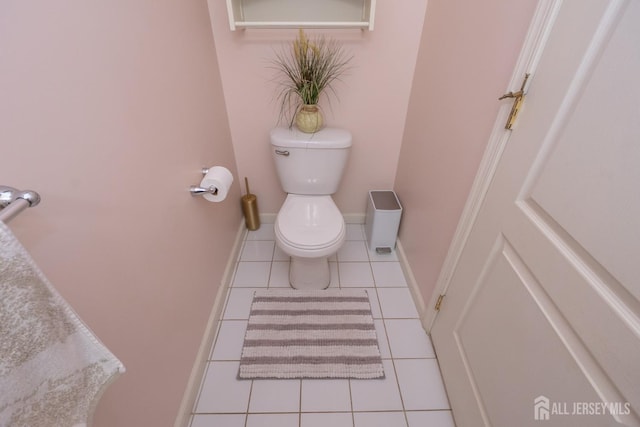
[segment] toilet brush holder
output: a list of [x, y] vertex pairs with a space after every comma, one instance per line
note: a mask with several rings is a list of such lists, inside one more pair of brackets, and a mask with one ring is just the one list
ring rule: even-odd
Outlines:
[[246, 195], [242, 196], [241, 203], [247, 229], [252, 231], [260, 228], [260, 222], [257, 202], [257, 198], [254, 194], [250, 194], [248, 180], [245, 176]]

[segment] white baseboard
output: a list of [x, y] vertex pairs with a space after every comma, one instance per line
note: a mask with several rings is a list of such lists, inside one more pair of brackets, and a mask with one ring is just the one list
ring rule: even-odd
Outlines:
[[216, 330], [220, 319], [228, 291], [232, 281], [236, 262], [238, 259], [247, 230], [243, 218], [231, 250], [227, 263], [205, 330], [187, 385], [174, 425], [174, 427], [187, 427], [189, 423], [192, 410], [198, 395], [202, 379], [205, 371], [208, 358], [214, 339], [217, 334]]
[[261, 223], [270, 224], [275, 223], [277, 213], [262, 213], [260, 214], [259, 215], [260, 221]]
[[[407, 282], [411, 295], [417, 308], [419, 317], [422, 319], [427, 307], [421, 292], [419, 286], [408, 261], [400, 239], [398, 239], [396, 243], [396, 253]], [[424, 321], [422, 323], [425, 330], [428, 330]]]
[[[356, 224], [364, 224], [365, 220], [365, 213], [352, 213], [350, 214], [343, 214], [344, 220], [345, 218], [345, 223]], [[277, 217], [277, 213], [262, 213], [259, 215], [261, 223], [274, 223]]]
[[348, 214], [343, 214], [344, 220], [345, 218], [345, 223], [352, 224], [364, 224], [365, 222], [365, 214], [363, 213], [352, 213]]

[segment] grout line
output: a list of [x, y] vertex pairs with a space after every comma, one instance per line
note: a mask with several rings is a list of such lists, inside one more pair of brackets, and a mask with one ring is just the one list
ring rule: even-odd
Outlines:
[[272, 258], [269, 267], [269, 273], [268, 271], [266, 287], [268, 290], [271, 286], [270, 287], [271, 278], [273, 271], [273, 263], [274, 263], [273, 259], [275, 251], [275, 247], [274, 249], [271, 256]]
[[247, 401], [246, 409], [245, 426], [246, 427], [248, 420], [250, 405], [251, 400], [253, 391], [254, 380], [251, 380], [251, 384], [249, 394]]
[[[393, 367], [393, 368], [399, 395], [402, 407], [402, 410], [405, 420], [408, 426], [408, 420], [406, 414], [406, 410], [403, 397], [402, 390], [400, 385], [396, 367], [395, 365], [395, 361], [392, 356], [391, 362]], [[391, 353], [391, 348], [390, 351]]]
[[352, 421], [352, 425], [355, 426], [355, 413], [353, 405], [352, 389], [351, 384], [351, 379], [348, 379], [349, 395], [350, 403], [351, 417]]
[[300, 381], [299, 393], [298, 412], [298, 423], [300, 427], [302, 424], [302, 384], [303, 380], [301, 378]]

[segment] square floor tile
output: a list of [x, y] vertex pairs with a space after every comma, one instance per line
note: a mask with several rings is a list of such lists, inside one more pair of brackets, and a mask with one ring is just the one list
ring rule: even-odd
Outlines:
[[269, 279], [269, 287], [290, 287], [289, 278], [289, 274], [290, 262], [285, 262], [279, 261], [277, 262], [273, 262], [271, 268], [271, 273]]
[[239, 362], [219, 362], [215, 361], [209, 363], [204, 377], [202, 389], [199, 396], [195, 411], [197, 413], [246, 413], [248, 404], [251, 387], [251, 381], [245, 380], [241, 381], [237, 379], [239, 367]]
[[240, 257], [240, 261], [271, 261], [273, 258], [275, 242], [273, 241], [252, 241], [245, 241]]
[[436, 359], [399, 359], [394, 360], [404, 404], [406, 410], [441, 410], [450, 408], [438, 365]]
[[338, 262], [338, 268], [341, 287], [373, 287], [374, 285], [373, 276], [371, 272], [370, 264], [367, 262]]
[[[363, 413], [354, 413], [355, 427], [407, 427], [404, 412], [363, 412]], [[425, 425], [421, 427], [428, 427]]]
[[229, 320], [225, 321], [222, 321], [217, 335], [215, 345], [212, 352], [211, 357], [212, 360], [240, 360], [244, 338], [246, 332], [248, 321], [238, 320]]
[[409, 427], [423, 427], [427, 426], [434, 427], [456, 427], [452, 416], [451, 411], [407, 411], [407, 418], [409, 422]]
[[246, 427], [299, 427], [299, 414], [295, 413], [296, 414], [248, 414], [247, 421]]
[[383, 317], [386, 318], [419, 318], [418, 313], [414, 301], [408, 288], [376, 288], [377, 291]]
[[407, 283], [403, 272], [399, 262], [372, 262], [371, 265], [375, 282], [377, 287], [406, 287]]
[[194, 415], [190, 427], [215, 427], [219, 426], [230, 427], [244, 427], [246, 415], [244, 414], [201, 414], [199, 415]]
[[239, 262], [236, 271], [233, 281], [232, 287], [266, 287], [269, 281], [269, 277], [271, 266], [271, 262]]
[[346, 224], [346, 241], [353, 240], [360, 240], [364, 241], [365, 239], [364, 228], [364, 224]]
[[384, 321], [389, 340], [391, 351], [393, 358], [435, 358], [435, 354], [429, 337], [423, 327], [419, 319], [387, 319]]
[[253, 231], [249, 230], [246, 237], [246, 241], [255, 240], [268, 240], [275, 241], [274, 224], [272, 223], [262, 223], [258, 229]]
[[385, 379], [351, 380], [351, 388], [353, 411], [382, 411], [403, 410], [402, 403], [394, 370], [391, 360], [382, 360], [385, 374]]
[[306, 412], [351, 411], [350, 392], [349, 380], [332, 379], [330, 380], [312, 379], [302, 380], [301, 411]]
[[301, 416], [301, 422], [300, 427], [325, 427], [329, 426], [334, 427], [353, 427], [352, 413], [341, 412], [343, 413], [303, 413]]
[[300, 408], [300, 380], [254, 380], [249, 405], [249, 412], [253, 413], [260, 412], [298, 412]]
[[250, 312], [251, 304], [253, 300], [253, 296], [256, 289], [254, 288], [230, 288], [229, 295], [223, 316], [223, 320], [229, 320], [233, 319], [240, 320], [248, 320]]
[[369, 260], [366, 247], [363, 241], [355, 241], [348, 241], [344, 242], [343, 246], [339, 249], [337, 254], [337, 258], [339, 262], [368, 262]]

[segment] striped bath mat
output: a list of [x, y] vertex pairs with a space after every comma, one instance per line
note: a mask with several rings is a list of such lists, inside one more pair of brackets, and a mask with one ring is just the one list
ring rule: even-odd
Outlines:
[[368, 296], [365, 290], [340, 289], [314, 290], [271, 289], [255, 291], [240, 363], [239, 378], [244, 379], [267, 378], [354, 378], [361, 379], [384, 378], [384, 373]]

